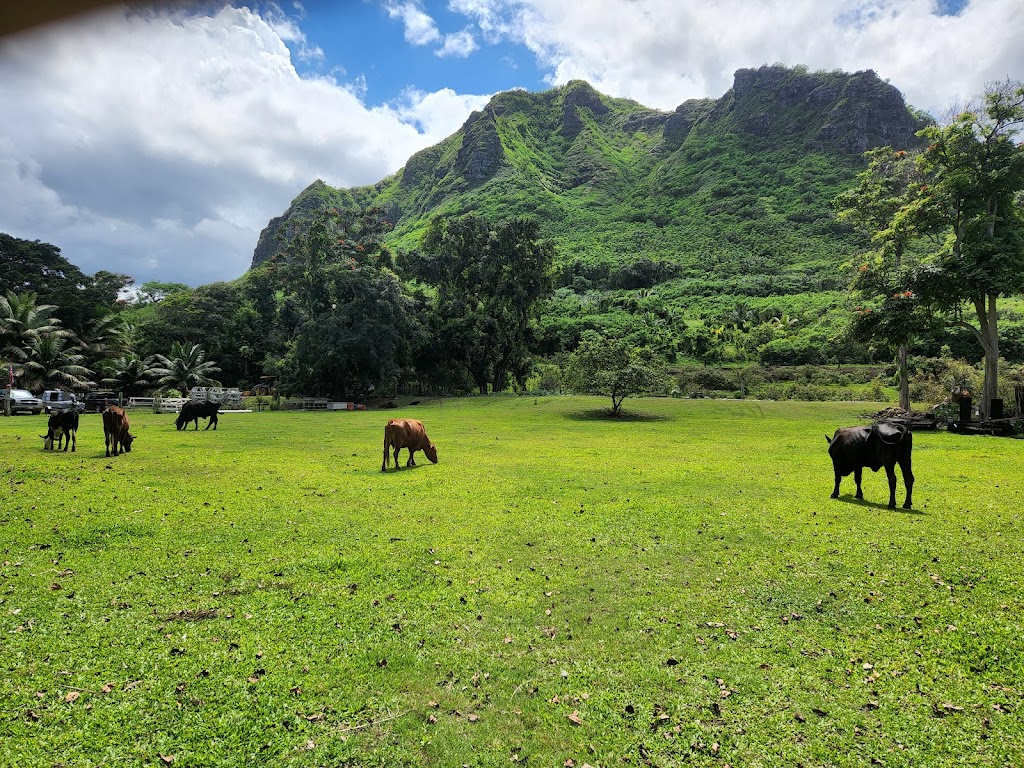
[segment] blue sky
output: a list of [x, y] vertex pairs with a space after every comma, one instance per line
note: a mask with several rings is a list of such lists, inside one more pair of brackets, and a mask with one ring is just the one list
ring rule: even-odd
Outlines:
[[902, 91], [908, 103], [940, 116], [948, 106], [979, 94], [987, 81], [1024, 78], [1024, 3], [1019, 0], [343, 0], [282, 0], [233, 5], [215, 1], [181, 6], [161, 2], [141, 13], [115, 4], [102, 11], [0, 38], [0, 233], [53, 243], [88, 274], [103, 269], [128, 273], [139, 283], [153, 279], [198, 284], [237, 278], [247, 270], [261, 229], [317, 178], [339, 187], [371, 184], [401, 169], [410, 155], [447, 137], [496, 93], [513, 87], [542, 90], [581, 78], [609, 96], [630, 98], [649, 107], [670, 111], [688, 98], [720, 97], [730, 89], [736, 69], [777, 63], [851, 72], [871, 68]]
[[[367, 104], [378, 105], [397, 100], [410, 86], [427, 93], [448, 87], [463, 93], [491, 94], [517, 87], [536, 90], [545, 88], [544, 71], [527, 47], [504, 40], [486, 42], [480, 29], [466, 15], [450, 11], [446, 2], [424, 3], [414, 6], [410, 3], [396, 3], [390, 6], [400, 14], [403, 6], [415, 7], [432, 21], [438, 37], [424, 42], [409, 42], [402, 16], [389, 14], [387, 4], [360, 0], [348, 0], [344, 2], [305, 2], [300, 23], [309, 45], [319, 47], [324, 58], [300, 63], [300, 69], [310, 73], [334, 72], [339, 78], [346, 81], [361, 77], [365, 80]], [[440, 54], [445, 38], [468, 34], [472, 40], [472, 52]]]

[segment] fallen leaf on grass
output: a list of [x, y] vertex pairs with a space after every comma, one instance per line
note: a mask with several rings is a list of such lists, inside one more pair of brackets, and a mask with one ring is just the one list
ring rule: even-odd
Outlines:
[[466, 719], [470, 722], [476, 722], [479, 720], [479, 716], [476, 714], [469, 714]]
[[582, 719], [578, 710], [574, 710], [571, 714], [567, 715], [567, 719], [571, 722], [576, 725], [582, 725]]
[[81, 694], [76, 691], [69, 691], [65, 697], [65, 703], [72, 703], [78, 699]]
[[160, 760], [167, 764], [173, 763], [175, 759], [175, 755], [164, 755], [160, 754]]

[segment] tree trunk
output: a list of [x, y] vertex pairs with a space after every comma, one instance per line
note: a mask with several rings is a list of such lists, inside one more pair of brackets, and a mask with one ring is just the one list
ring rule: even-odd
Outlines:
[[977, 335], [984, 351], [984, 378], [981, 401], [979, 405], [979, 414], [982, 419], [990, 417], [991, 400], [998, 397], [998, 371], [999, 349], [997, 313], [997, 294], [989, 293], [977, 298], [974, 302], [980, 330]]
[[905, 411], [910, 411], [909, 376], [907, 357], [907, 344], [901, 344], [898, 349], [897, 354], [898, 381], [899, 393], [899, 407]]
[[985, 333], [986, 339], [984, 344], [985, 356], [985, 371], [983, 411], [984, 417], [991, 417], [991, 401], [998, 397], [998, 376], [999, 346], [996, 304], [997, 294], [988, 294], [988, 320], [985, 327]]

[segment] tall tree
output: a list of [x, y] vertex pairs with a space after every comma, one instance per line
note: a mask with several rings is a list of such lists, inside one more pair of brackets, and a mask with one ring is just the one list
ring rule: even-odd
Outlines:
[[99, 270], [94, 276], [85, 275], [79, 268], [62, 256], [58, 247], [47, 242], [21, 240], [0, 232], [0, 286], [21, 294], [28, 292], [35, 293], [40, 301], [60, 307], [60, 314], [64, 327], [80, 335], [90, 320], [114, 311], [117, 307], [119, 291], [134, 282], [131, 276]]
[[424, 237], [422, 250], [401, 258], [401, 265], [408, 274], [437, 289], [432, 308], [435, 338], [444, 358], [460, 365], [470, 374], [481, 393], [505, 390], [513, 381], [522, 386], [529, 372], [529, 346], [531, 326], [539, 314], [541, 303], [553, 290], [554, 245], [540, 240], [538, 224], [532, 220], [516, 219], [495, 223], [475, 214], [459, 218], [435, 218]]
[[917, 164], [915, 154], [889, 147], [882, 147], [867, 151], [868, 168], [858, 175], [856, 185], [838, 196], [834, 202], [840, 219], [869, 234], [876, 249], [866, 254], [855, 283], [862, 296], [862, 301], [877, 304], [868, 308], [858, 307], [854, 328], [854, 336], [896, 347], [899, 405], [903, 410], [910, 410], [908, 346], [929, 319], [911, 290], [911, 275], [904, 258], [908, 245], [921, 234], [925, 222], [919, 202], [927, 187]]
[[[921, 270], [916, 287], [928, 302], [945, 312], [950, 326], [969, 328], [984, 351], [984, 378], [981, 408], [983, 415], [989, 415], [991, 400], [998, 396], [999, 337], [998, 326], [998, 297], [1024, 291], [1024, 215], [1020, 194], [1024, 187], [1024, 146], [1013, 140], [1024, 121], [1024, 84], [1007, 81], [989, 86], [980, 105], [962, 112], [947, 125], [926, 127], [921, 133], [930, 143], [920, 156], [919, 167], [931, 180], [919, 205], [928, 217], [931, 231], [942, 239], [927, 268]], [[973, 308], [974, 322], [968, 320], [963, 308]]]

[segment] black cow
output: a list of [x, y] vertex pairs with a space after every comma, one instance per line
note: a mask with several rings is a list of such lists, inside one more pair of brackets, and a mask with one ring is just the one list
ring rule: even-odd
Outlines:
[[63, 441], [63, 451], [67, 451], [70, 444], [71, 451], [75, 453], [76, 445], [76, 435], [79, 424], [79, 413], [74, 409], [55, 412], [49, 416], [47, 434], [40, 437], [44, 438], [44, 450], [54, 450], [54, 441], [57, 440], [57, 450], [59, 450]]
[[831, 498], [838, 498], [841, 478], [853, 473], [857, 488], [855, 498], [864, 499], [861, 484], [863, 467], [868, 467], [875, 473], [884, 465], [888, 479], [890, 494], [888, 506], [894, 509], [896, 505], [896, 482], [895, 465], [899, 464], [906, 489], [906, 497], [903, 508], [911, 509], [914, 478], [911, 467], [912, 434], [907, 427], [883, 422], [870, 426], [849, 427], [837, 429], [831, 440], [826, 436], [829, 447], [828, 451], [833, 461], [835, 484]]
[[216, 432], [218, 419], [219, 402], [207, 401], [189, 401], [184, 403], [176, 421], [176, 427], [179, 431], [186, 428], [188, 421], [194, 421], [196, 431], [198, 427], [198, 418], [210, 419], [206, 431], [212, 426]]

